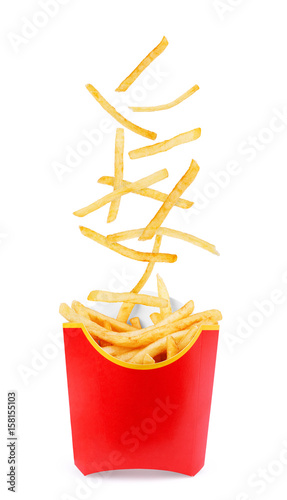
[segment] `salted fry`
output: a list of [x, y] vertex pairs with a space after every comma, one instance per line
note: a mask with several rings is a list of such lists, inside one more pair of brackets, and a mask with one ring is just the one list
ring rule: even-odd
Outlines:
[[102, 347], [105, 352], [113, 356], [118, 356], [125, 353], [130, 352], [130, 349], [128, 348], [111, 345], [110, 346]]
[[166, 286], [163, 280], [160, 276], [161, 275], [157, 274], [157, 280], [158, 296], [161, 298], [165, 299], [167, 302], [167, 306], [165, 307], [161, 307], [160, 310], [160, 314], [162, 319], [166, 318], [167, 317], [172, 313], [172, 309], [171, 307], [169, 294]]
[[[187, 233], [172, 229], [164, 227], [159, 227], [156, 233], [158, 235], [171, 237], [183, 240], [210, 252], [216, 255], [220, 255], [215, 246], [205, 241]], [[108, 243], [114, 243], [131, 239], [137, 238], [141, 235], [145, 228], [140, 228], [138, 229], [130, 230], [117, 233], [111, 234], [106, 237]]]
[[[172, 336], [168, 336], [166, 339], [167, 358], [168, 359], [169, 359], [178, 354], [179, 350], [178, 346], [175, 340]], [[145, 356], [146, 357], [148, 354], [145, 355]]]
[[140, 348], [136, 348], [138, 349], [130, 349], [126, 352], [122, 354], [116, 356], [119, 360], [123, 361], [128, 362], [142, 349]]
[[153, 155], [160, 153], [165, 152], [177, 146], [193, 141], [197, 139], [201, 136], [201, 128], [197, 128], [190, 131], [183, 133], [172, 138], [152, 145], [133, 150], [128, 153], [131, 160], [132, 159], [137, 159]]
[[151, 140], [156, 140], [157, 134], [134, 124], [125, 118], [110, 104], [106, 100], [99, 92], [97, 89], [90, 84], [87, 84], [86, 87], [91, 94], [97, 101], [102, 107], [107, 112], [123, 126], [136, 133]]
[[106, 321], [111, 325], [114, 330], [118, 332], [135, 331], [135, 328], [129, 325], [111, 317], [105, 315], [93, 309], [86, 307], [77, 301], [72, 301], [72, 308], [75, 312], [84, 317], [93, 321], [103, 327], [104, 327]]
[[193, 159], [190, 166], [190, 167], [173, 189], [166, 200], [153, 218], [147, 226], [139, 238], [140, 241], [151, 239], [155, 234], [159, 227], [160, 227], [175, 203], [182, 194], [190, 185], [194, 180], [199, 170], [199, 166]]
[[199, 86], [195, 85], [190, 89], [179, 97], [171, 102], [167, 104], [145, 107], [130, 107], [131, 110], [135, 112], [152, 112], [156, 111], [167, 110], [179, 104], [185, 100], [193, 94], [198, 90], [199, 90]]
[[[147, 354], [154, 358], [162, 353], [166, 352], [167, 347], [167, 343], [166, 338], [168, 337], [164, 337], [159, 339], [143, 348], [138, 350], [139, 351], [128, 358], [130, 362], [138, 364], [142, 364], [145, 356]], [[188, 330], [184, 330], [182, 331], [178, 331], [170, 335], [178, 342], [188, 334]], [[196, 332], [198, 329], [198, 324], [193, 328]]]
[[140, 329], [142, 328], [139, 317], [133, 317], [135, 318], [131, 318], [130, 321], [131, 325], [135, 328]]
[[168, 177], [168, 172], [165, 168], [161, 170], [156, 172], [129, 185], [123, 186], [106, 195], [100, 199], [89, 205], [73, 213], [79, 217], [83, 217], [102, 207], [108, 203], [116, 199], [133, 191], [136, 191], [143, 188], [160, 181]]
[[155, 362], [155, 361], [148, 353], [144, 356], [143, 360], [143, 364], [154, 364]]
[[155, 324], [159, 323], [163, 318], [162, 318], [160, 313], [155, 312], [150, 315], [151, 322], [152, 320], [153, 324]]
[[160, 43], [146, 56], [132, 72], [129, 76], [125, 78], [122, 82], [116, 89], [117, 92], [123, 92], [127, 90], [130, 86], [148, 66], [164, 51], [168, 44], [166, 37], [163, 37]]
[[[114, 173], [115, 171], [114, 179], [114, 190], [120, 188], [123, 178], [123, 165], [124, 143], [124, 129], [119, 128], [116, 130], [115, 147]], [[111, 203], [107, 220], [108, 223], [112, 222], [116, 219], [119, 209], [121, 198], [119, 197], [112, 201]]]
[[[153, 270], [155, 263], [153, 262], [149, 262], [143, 275], [139, 281], [131, 291], [133, 293], [139, 293], [144, 286], [148, 280]], [[118, 320], [123, 322], [127, 322], [130, 315], [133, 309], [134, 305], [129, 303], [123, 303], [119, 311], [117, 318]], [[158, 254], [160, 249], [162, 238], [161, 236], [156, 236], [155, 241], [153, 248], [152, 253]]]
[[[137, 191], [131, 194], [135, 194], [150, 198], [159, 201], [164, 202], [169, 195], [156, 190], [147, 188]], [[188, 209], [192, 207], [194, 203], [188, 200], [187, 200], [181, 198], [176, 202], [175, 206], [184, 209]], [[110, 186], [114, 186], [114, 177], [108, 176], [102, 176], [97, 182], [101, 184], [109, 185]], [[130, 182], [123, 180], [121, 184], [124, 186], [131, 184]]]
[[110, 322], [106, 320], [104, 320], [103, 325], [104, 328], [108, 330], [112, 331], [112, 328]]
[[[179, 351], [183, 350], [188, 345], [194, 340], [195, 340], [198, 332], [194, 327], [191, 327], [186, 334], [178, 343], [178, 347]], [[199, 324], [202, 325], [212, 325], [216, 326], [217, 324], [218, 323], [210, 320], [204, 320], [204, 321]]]
[[128, 258], [139, 261], [148, 262], [162, 262], [173, 263], [177, 261], [177, 256], [173, 254], [159, 253], [151, 253], [141, 252], [128, 248], [116, 243], [108, 244], [104, 236], [86, 227], [80, 226], [80, 230], [83, 235], [104, 246]]
[[150, 295], [134, 293], [119, 293], [97, 290], [90, 292], [87, 300], [93, 301], [108, 302], [112, 303], [117, 302], [129, 302], [133, 304], [141, 304], [147, 306], [164, 308], [168, 308], [168, 302], [165, 298], [150, 296]]

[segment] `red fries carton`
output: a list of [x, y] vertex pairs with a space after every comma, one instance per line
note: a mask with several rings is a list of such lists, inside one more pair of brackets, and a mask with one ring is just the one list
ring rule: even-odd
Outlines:
[[173, 358], [156, 364], [138, 365], [120, 361], [103, 351], [93, 339], [82, 324], [68, 322], [64, 327], [64, 338], [74, 458], [75, 464], [84, 475], [102, 471], [121, 469], [154, 469], [172, 471], [193, 476], [204, 466], [216, 358], [219, 328], [215, 326], [202, 327], [193, 342]]

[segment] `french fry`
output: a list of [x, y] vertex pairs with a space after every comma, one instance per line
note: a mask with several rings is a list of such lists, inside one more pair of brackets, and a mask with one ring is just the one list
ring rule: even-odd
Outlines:
[[[124, 129], [117, 128], [116, 132], [115, 147], [114, 173], [115, 171], [114, 179], [114, 190], [120, 188], [123, 178], [123, 165], [124, 143]], [[116, 219], [119, 209], [121, 199], [120, 197], [111, 202], [111, 203], [107, 220], [108, 223], [112, 222]]]
[[178, 135], [170, 139], [148, 146], [133, 150], [128, 153], [131, 160], [132, 159], [137, 159], [153, 155], [160, 153], [165, 152], [177, 146], [193, 141], [197, 139], [201, 136], [201, 128], [197, 128], [192, 130]]
[[135, 318], [131, 318], [130, 321], [131, 325], [135, 328], [140, 329], [142, 328], [141, 323], [139, 317], [133, 317]]
[[102, 207], [108, 203], [116, 199], [133, 191], [136, 191], [143, 188], [160, 181], [168, 177], [168, 172], [165, 168], [161, 170], [156, 172], [129, 185], [123, 186], [106, 195], [100, 199], [85, 207], [73, 213], [79, 217], [83, 217]]
[[[139, 350], [129, 358], [130, 362], [138, 364], [142, 364], [145, 356], [147, 354], [154, 358], [162, 353], [166, 352], [167, 347], [167, 343], [166, 338], [168, 337], [164, 337], [159, 339], [143, 348]], [[175, 332], [171, 335], [174, 340], [179, 341], [186, 336], [189, 330], [179, 331]], [[197, 331], [198, 327], [197, 324], [193, 329]]]
[[140, 348], [136, 348], [138, 349], [130, 349], [126, 352], [122, 354], [118, 355], [116, 355], [117, 359], [121, 360], [122, 361], [129, 362], [135, 355], [136, 354], [142, 349]]
[[123, 92], [127, 90], [130, 86], [148, 66], [164, 51], [168, 44], [166, 37], [163, 37], [160, 43], [146, 56], [132, 72], [128, 77], [126, 77], [116, 89], [117, 92]]
[[152, 238], [165, 219], [177, 200], [182, 194], [190, 185], [194, 180], [199, 170], [199, 167], [193, 159], [189, 168], [171, 192], [166, 200], [153, 218], [147, 226], [139, 238], [140, 242]]
[[106, 320], [104, 320], [103, 325], [104, 328], [108, 330], [112, 331], [112, 328], [110, 322]]
[[116, 346], [112, 345], [104, 347], [103, 346], [103, 350], [107, 353], [113, 356], [118, 356], [127, 352], [130, 352], [130, 349], [123, 347]]
[[[148, 188], [146, 188], [135, 192], [134, 194], [140, 195], [146, 197], [159, 201], [164, 202], [169, 195], [156, 190]], [[175, 206], [184, 209], [188, 209], [192, 207], [194, 203], [188, 200], [187, 200], [181, 198], [176, 202]], [[101, 184], [109, 185], [110, 186], [114, 186], [114, 177], [108, 176], [103, 176], [96, 181]], [[124, 186], [131, 184], [130, 182], [123, 180], [121, 184]]]
[[84, 306], [79, 301], [72, 301], [72, 308], [75, 312], [84, 317], [93, 321], [103, 327], [106, 321], [111, 325], [114, 330], [118, 332], [135, 331], [136, 329], [129, 325], [111, 317], [105, 315], [99, 312]]
[[[157, 235], [166, 236], [183, 240], [210, 252], [216, 255], [220, 255], [215, 246], [205, 241], [187, 233], [172, 229], [164, 227], [159, 227], [156, 232]], [[106, 237], [108, 243], [116, 243], [120, 241], [125, 241], [130, 239], [137, 238], [141, 235], [145, 228], [140, 228], [138, 229], [130, 230], [111, 234]]]
[[163, 318], [162, 318], [160, 313], [155, 312], [150, 315], [151, 322], [152, 320], [153, 324], [155, 324], [159, 323]]
[[157, 135], [156, 133], [145, 129], [139, 126], [134, 124], [125, 118], [110, 104], [106, 100], [99, 92], [97, 89], [90, 84], [86, 84], [86, 88], [102, 107], [106, 111], [123, 126], [136, 133], [142, 136], [152, 140], [156, 139]]
[[[179, 341], [178, 346], [179, 351], [183, 350], [188, 345], [195, 339], [198, 332], [198, 330], [195, 330], [193, 326], [188, 331], [184, 337]], [[200, 325], [212, 325], [217, 326], [217, 322], [216, 321], [206, 320], [202, 322], [201, 321]]]
[[177, 256], [173, 254], [159, 253], [152, 253], [140, 252], [126, 247], [116, 243], [108, 244], [104, 236], [86, 227], [80, 226], [80, 230], [83, 235], [119, 254], [131, 259], [144, 262], [160, 262], [173, 263], [177, 261]]
[[[155, 263], [151, 261], [147, 266], [145, 271], [143, 275], [139, 281], [131, 291], [133, 293], [139, 293], [144, 286], [148, 280], [153, 270]], [[133, 309], [134, 305], [129, 303], [123, 303], [119, 311], [117, 318], [118, 320], [123, 322], [127, 322], [130, 315]], [[156, 236], [153, 248], [152, 253], [158, 254], [160, 249], [162, 238], [161, 236]]]
[[93, 290], [88, 296], [88, 300], [92, 301], [109, 302], [113, 303], [116, 302], [129, 302], [133, 304], [141, 304], [147, 306], [164, 308], [168, 308], [168, 302], [165, 298], [150, 296], [150, 295], [134, 293], [117, 293], [105, 291], [97, 290]]
[[161, 298], [165, 299], [167, 302], [167, 306], [165, 307], [161, 307], [160, 310], [160, 314], [162, 319], [169, 316], [172, 312], [172, 308], [171, 307], [169, 294], [166, 286], [163, 280], [160, 276], [161, 275], [157, 274], [157, 278], [158, 296]]
[[199, 90], [199, 86], [195, 85], [190, 89], [179, 97], [171, 102], [167, 104], [145, 107], [130, 107], [131, 110], [135, 112], [151, 112], [164, 110], [168, 110], [184, 101], [198, 90]]
[[143, 364], [154, 364], [155, 362], [155, 361], [148, 353], [144, 356], [143, 360]]
[[[169, 359], [178, 354], [179, 350], [178, 346], [175, 340], [172, 336], [168, 336], [166, 339], [166, 345], [167, 355], [167, 359]], [[145, 358], [148, 354], [148, 353], [145, 356]]]

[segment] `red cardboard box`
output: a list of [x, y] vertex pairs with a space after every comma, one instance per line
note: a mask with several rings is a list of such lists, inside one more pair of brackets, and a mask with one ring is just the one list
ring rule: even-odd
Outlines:
[[82, 324], [68, 323], [63, 326], [74, 457], [75, 464], [84, 475], [102, 471], [121, 469], [154, 469], [172, 471], [193, 476], [204, 466], [216, 358], [219, 328], [212, 326], [202, 327], [192, 345], [188, 346], [172, 359], [151, 365], [134, 365], [120, 361], [101, 350]]

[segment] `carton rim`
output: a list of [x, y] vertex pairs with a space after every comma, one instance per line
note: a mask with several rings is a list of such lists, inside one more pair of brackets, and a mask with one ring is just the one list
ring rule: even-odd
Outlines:
[[126, 368], [138, 370], [148, 370], [157, 369], [168, 365], [175, 362], [183, 356], [194, 346], [203, 331], [219, 331], [219, 325], [202, 325], [197, 332], [195, 336], [189, 344], [181, 351], [176, 355], [169, 359], [158, 363], [152, 364], [138, 364], [130, 363], [125, 361], [121, 361], [103, 350], [92, 337], [87, 330], [83, 323], [71, 322], [69, 323], [64, 323], [63, 326], [64, 329], [81, 329], [83, 333], [89, 342], [96, 350], [99, 354], [107, 359], [113, 363]]

